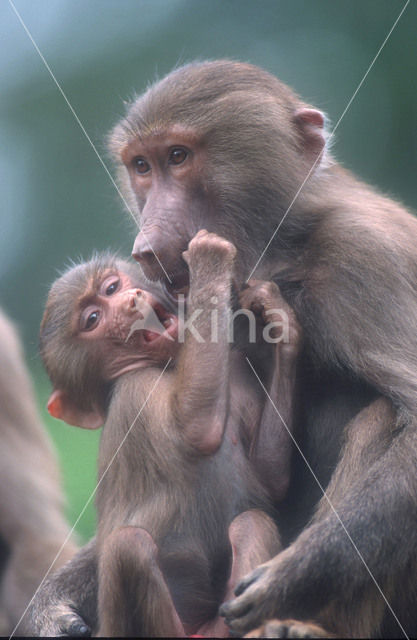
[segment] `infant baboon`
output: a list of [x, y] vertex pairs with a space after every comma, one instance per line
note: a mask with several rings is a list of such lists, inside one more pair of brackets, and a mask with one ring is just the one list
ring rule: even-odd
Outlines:
[[[235, 584], [251, 569], [280, 551], [279, 535], [272, 519], [272, 497], [282, 496], [289, 481], [289, 435], [275, 412], [265, 405], [265, 397], [240, 352], [231, 350], [227, 341], [235, 249], [231, 242], [201, 230], [183, 253], [191, 274], [185, 327], [193, 320], [193, 329], [186, 331], [184, 345], [180, 344], [181, 326], [162, 296], [162, 290], [146, 282], [137, 267], [105, 255], [68, 271], [52, 288], [41, 329], [42, 354], [54, 387], [49, 404], [52, 413], [74, 424], [93, 429], [105, 422], [100, 450], [99, 473], [101, 479], [97, 493], [98, 533], [94, 557], [98, 564], [98, 622], [95, 630], [100, 635], [183, 636], [192, 633], [227, 636], [227, 629], [218, 614], [219, 605], [232, 595]], [[254, 283], [240, 294], [243, 305], [257, 313], [259, 322], [274, 321], [273, 309], [291, 319], [289, 344], [271, 344], [271, 393], [279, 404], [283, 421], [291, 426], [292, 394], [300, 335], [295, 319], [273, 283]], [[68, 608], [67, 628], [61, 614], [61, 630], [74, 629], [74, 611]], [[212, 337], [213, 299], [218, 322], [215, 341]], [[97, 623], [79, 617], [79, 627]]]

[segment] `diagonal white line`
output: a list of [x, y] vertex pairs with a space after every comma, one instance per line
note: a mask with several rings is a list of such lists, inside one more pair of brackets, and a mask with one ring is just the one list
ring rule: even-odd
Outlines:
[[[409, 4], [410, 0], [407, 0], [403, 8], [394, 23], [375, 56], [353, 94], [329, 136], [327, 142], [328, 146], [341, 122], [352, 104], [367, 77], [383, 49], [404, 12]], [[246, 283], [251, 278], [279, 230], [289, 213], [303, 188], [317, 165], [321, 159], [326, 148], [323, 148], [308, 172], [306, 176], [287, 209], [284, 215], [272, 235], [258, 260], [247, 278]]]
[[[42, 61], [44, 65], [75, 119], [106, 173], [121, 199], [124, 205], [134, 221], [137, 225], [137, 221], [132, 211], [123, 195], [119, 189], [108, 168], [75, 111], [57, 80], [46, 60], [36, 43], [27, 27], [12, 1], [13, 0], [8, 0], [9, 4], [14, 12], [26, 33], [32, 44]], [[170, 278], [158, 257], [152, 247], [145, 233], [142, 231], [143, 235], [160, 267], [168, 281], [172, 283]]]
[[170, 357], [151, 389], [132, 423], [127, 431], [120, 444], [116, 450], [106, 468], [103, 472], [95, 487], [76, 520], [73, 526], [44, 576], [23, 613], [9, 637], [9, 640], [13, 637], [18, 627], [24, 618], [34, 599], [52, 570], [63, 549], [71, 537], [77, 525], [88, 506], [94, 497], [100, 485], [105, 477], [118, 454], [149, 400], [159, 383], [162, 377], [172, 360], [172, 357]]
[[336, 510], [326, 492], [308, 461], [299, 446], [293, 435], [288, 427], [271, 397], [258, 375], [248, 357], [246, 355], [246, 360], [251, 368], [258, 381], [291, 438], [291, 439], [301, 456], [323, 495], [340, 524], [353, 547], [367, 571], [382, 597], [407, 640], [409, 640], [409, 637], [404, 629], [375, 578], [358, 548], [349, 533], [347, 529]]

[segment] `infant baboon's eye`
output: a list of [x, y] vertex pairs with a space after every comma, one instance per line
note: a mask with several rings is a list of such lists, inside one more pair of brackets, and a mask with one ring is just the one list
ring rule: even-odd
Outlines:
[[100, 310], [95, 308], [92, 312], [91, 309], [86, 312], [82, 316], [80, 321], [81, 331], [90, 331], [95, 328], [98, 324], [100, 319]]
[[105, 291], [105, 295], [107, 296], [110, 296], [115, 293], [118, 289], [120, 284], [120, 280], [118, 279], [117, 279], [113, 281], [106, 287]]

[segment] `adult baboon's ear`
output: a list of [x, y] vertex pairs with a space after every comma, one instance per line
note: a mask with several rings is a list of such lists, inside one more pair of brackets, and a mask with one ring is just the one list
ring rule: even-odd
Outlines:
[[305, 143], [305, 150], [307, 155], [316, 158], [326, 144], [325, 119], [324, 115], [320, 110], [304, 107], [297, 110], [294, 115], [294, 121], [301, 132]]

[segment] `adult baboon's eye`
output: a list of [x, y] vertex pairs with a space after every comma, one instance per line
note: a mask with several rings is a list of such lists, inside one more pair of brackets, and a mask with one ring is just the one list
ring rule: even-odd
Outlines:
[[149, 172], [151, 168], [148, 162], [142, 157], [135, 157], [133, 163], [136, 172], [139, 174], [145, 174]]
[[183, 163], [187, 157], [188, 154], [186, 150], [182, 148], [175, 148], [170, 151], [168, 162], [171, 164], [178, 165]]

